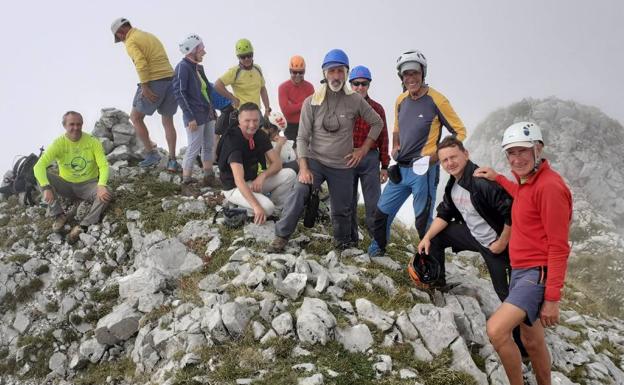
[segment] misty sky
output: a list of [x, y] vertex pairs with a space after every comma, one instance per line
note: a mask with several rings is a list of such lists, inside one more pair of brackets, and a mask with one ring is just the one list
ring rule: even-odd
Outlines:
[[[395, 67], [396, 58], [401, 52], [414, 48], [421, 50], [429, 61], [427, 82], [448, 97], [470, 132], [490, 112], [528, 96], [536, 98], [554, 96], [596, 106], [613, 118], [624, 123], [624, 1], [592, 1], [573, 0], [508, 2], [494, 0], [456, 1], [304, 1], [240, 1], [232, 2], [184, 1], [57, 1], [50, 2], [8, 2], [3, 7], [3, 21], [0, 25], [3, 55], [0, 65], [0, 111], [3, 138], [0, 142], [0, 176], [11, 166], [15, 155], [30, 153], [62, 133], [61, 116], [69, 108], [84, 113], [86, 131], [91, 131], [102, 107], [116, 107], [129, 112], [138, 77], [122, 43], [114, 44], [109, 24], [117, 17], [127, 17], [136, 27], [153, 33], [162, 40], [173, 66], [181, 59], [177, 43], [191, 32], [199, 34], [206, 43], [205, 70], [212, 81], [236, 63], [233, 44], [241, 37], [248, 37], [255, 47], [255, 62], [262, 67], [273, 108], [277, 106], [277, 86], [288, 78], [288, 58], [294, 54], [304, 55], [308, 65], [306, 79], [317, 85], [321, 77], [320, 64], [325, 52], [333, 48], [343, 48], [349, 56], [352, 65], [368, 65], [373, 75], [370, 95], [384, 106], [392, 127], [394, 101], [401, 90]], [[166, 147], [159, 118], [149, 118], [147, 123], [153, 138], [162, 147]], [[181, 115], [179, 111], [175, 118], [178, 135], [178, 149], [187, 145]]]

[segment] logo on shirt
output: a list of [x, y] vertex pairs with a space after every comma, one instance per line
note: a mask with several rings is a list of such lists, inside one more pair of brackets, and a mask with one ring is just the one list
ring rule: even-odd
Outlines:
[[79, 157], [74, 157], [71, 161], [70, 165], [71, 169], [75, 172], [79, 172], [83, 171], [86, 167], [87, 166], [87, 162], [83, 157], [77, 156]]
[[419, 118], [424, 118], [423, 114], [419, 114], [418, 117]]

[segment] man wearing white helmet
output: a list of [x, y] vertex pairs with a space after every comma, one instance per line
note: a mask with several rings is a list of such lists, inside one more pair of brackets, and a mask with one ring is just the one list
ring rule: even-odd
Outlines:
[[445, 96], [424, 83], [427, 72], [427, 62], [425, 57], [420, 51], [412, 50], [400, 55], [397, 61], [397, 70], [405, 90], [397, 99], [395, 105], [395, 114], [391, 153], [397, 164], [390, 167], [388, 171], [390, 180], [380, 197], [375, 214], [373, 229], [374, 238], [368, 250], [370, 256], [383, 254], [390, 234], [390, 227], [395, 216], [408, 197], [412, 195], [416, 229], [420, 237], [424, 236], [433, 219], [433, 208], [439, 175], [439, 166], [436, 150], [442, 135], [442, 125], [462, 142], [466, 136], [465, 127]]
[[[305, 99], [302, 109], [297, 141], [297, 155], [300, 169], [298, 179], [291, 194], [287, 200], [282, 217], [275, 227], [275, 238], [270, 246], [272, 252], [282, 252], [288, 243], [288, 238], [294, 233], [298, 221], [313, 190], [318, 190], [323, 182], [327, 180], [331, 209], [331, 215], [335, 247], [346, 248], [351, 246], [351, 209], [353, 185], [353, 170], [367, 154], [379, 135], [383, 126], [383, 121], [362, 96], [356, 93], [346, 84], [349, 65], [348, 55], [340, 49], [332, 49], [326, 55], [322, 64], [324, 83], [314, 94]], [[356, 117], [362, 117], [371, 127], [361, 147], [354, 149], [353, 142], [353, 129]]]
[[517, 183], [512, 182], [489, 167], [483, 167], [475, 170], [475, 176], [487, 178], [500, 184], [513, 198], [511, 236], [509, 246], [510, 260], [512, 269], [509, 296], [487, 322], [487, 332], [491, 342], [500, 357], [511, 385], [523, 385], [520, 352], [511, 337], [511, 330], [520, 324], [522, 340], [531, 360], [533, 370], [539, 385], [551, 385], [551, 361], [544, 337], [544, 327], [555, 326], [559, 321], [559, 303], [564, 282], [570, 248], [568, 243], [570, 222], [572, 215], [572, 199], [570, 190], [560, 175], [550, 168], [549, 162], [542, 158], [543, 142], [540, 128], [535, 123], [519, 122], [508, 127], [503, 135], [502, 146]]
[[204, 171], [203, 184], [210, 187], [214, 186], [213, 159], [214, 130], [216, 115], [210, 99], [211, 85], [206, 76], [201, 62], [206, 54], [204, 44], [198, 35], [192, 34], [185, 38], [179, 45], [180, 51], [185, 55], [181, 62], [176, 66], [173, 87], [176, 100], [183, 112], [183, 120], [187, 131], [188, 145], [183, 162], [183, 183], [189, 184], [195, 181], [192, 177], [192, 171], [195, 157], [201, 152], [202, 165]]
[[112, 23], [111, 28], [115, 43], [123, 41], [127, 51], [135, 66], [140, 80], [134, 98], [130, 119], [136, 131], [137, 135], [143, 144], [146, 152], [145, 159], [138, 164], [144, 168], [158, 164], [161, 158], [150, 138], [144, 121], [145, 115], [152, 115], [156, 110], [161, 116], [169, 152], [169, 160], [167, 164], [167, 170], [171, 172], [178, 172], [179, 166], [175, 158], [176, 150], [176, 133], [173, 121], [173, 116], [177, 110], [177, 106], [172, 87], [173, 69], [169, 61], [165, 50], [159, 39], [150, 33], [132, 27], [128, 19], [118, 18]]

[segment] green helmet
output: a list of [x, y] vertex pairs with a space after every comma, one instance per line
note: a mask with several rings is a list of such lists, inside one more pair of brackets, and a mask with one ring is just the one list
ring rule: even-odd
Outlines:
[[248, 39], [244, 38], [239, 40], [238, 40], [235, 47], [237, 57], [238, 56], [246, 54], [253, 53], [253, 47], [251, 43]]

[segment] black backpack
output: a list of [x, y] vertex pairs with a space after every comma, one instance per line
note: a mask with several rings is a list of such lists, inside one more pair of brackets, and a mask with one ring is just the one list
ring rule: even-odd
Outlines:
[[27, 156], [22, 156], [15, 162], [11, 174], [3, 180], [4, 187], [0, 187], [0, 193], [6, 196], [17, 195], [24, 193], [24, 198], [22, 203], [25, 205], [33, 205], [36, 203], [32, 193], [37, 190], [37, 182], [34, 173], [34, 167], [43, 152], [43, 147], [41, 147], [39, 157], [33, 153]]

